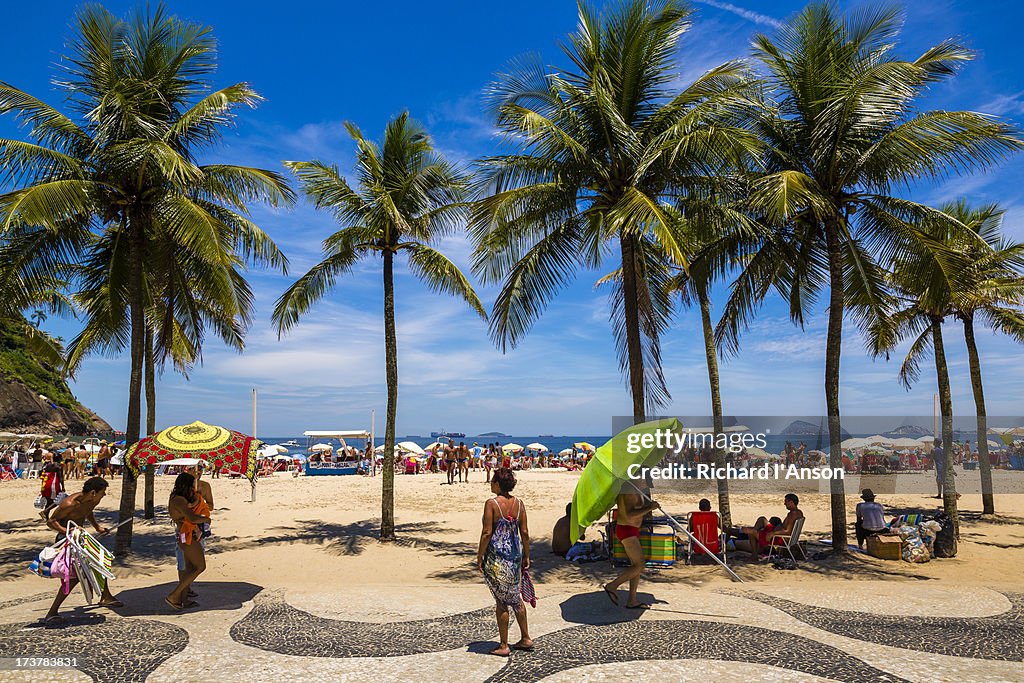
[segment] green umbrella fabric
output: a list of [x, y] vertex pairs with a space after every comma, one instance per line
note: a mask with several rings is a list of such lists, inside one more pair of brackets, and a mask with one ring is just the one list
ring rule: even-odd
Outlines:
[[633, 448], [637, 453], [629, 453], [629, 446], [632, 435], [654, 434], [658, 430], [668, 430], [675, 433], [682, 433], [683, 424], [675, 417], [643, 423], [627, 428], [599, 448], [584, 469], [574, 492], [569, 519], [571, 540], [575, 543], [581, 536], [585, 528], [602, 517], [614, 505], [623, 482], [629, 481], [628, 468], [636, 463], [642, 467], [655, 467], [668, 452], [668, 448]]

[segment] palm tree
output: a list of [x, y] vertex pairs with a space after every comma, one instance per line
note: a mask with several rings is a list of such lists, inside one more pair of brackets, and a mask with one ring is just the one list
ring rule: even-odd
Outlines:
[[894, 310], [874, 322], [868, 329], [870, 346], [875, 355], [886, 354], [906, 338], [914, 338], [899, 371], [899, 379], [908, 389], [920, 376], [920, 362], [931, 349], [934, 354], [942, 424], [941, 434], [944, 457], [945, 477], [942, 487], [945, 511], [957, 530], [959, 525], [953, 465], [952, 440], [953, 434], [952, 423], [953, 413], [950, 383], [942, 330], [943, 322], [954, 313], [954, 302], [958, 296], [958, 279], [964, 270], [973, 268], [964, 255], [971, 252], [987, 260], [988, 245], [960, 223], [945, 216], [936, 216], [921, 223], [921, 239], [903, 249], [889, 276], [896, 295]]
[[[749, 200], [751, 211], [780, 232], [750, 264], [733, 289], [733, 311], [722, 331], [727, 346], [735, 344], [735, 334], [777, 278], [775, 287], [785, 292], [794, 321], [800, 323], [818, 295], [828, 289], [828, 324], [824, 380], [832, 467], [841, 467], [840, 364], [843, 322], [848, 302], [857, 302], [865, 326], [886, 297], [882, 265], [894, 260], [916, 235], [911, 224], [938, 212], [893, 194], [894, 186], [992, 165], [1023, 146], [1015, 128], [983, 114], [959, 111], [916, 112], [915, 103], [928, 85], [952, 76], [973, 54], [953, 40], [945, 40], [912, 61], [899, 60], [892, 54], [902, 28], [898, 8], [871, 6], [848, 16], [839, 15], [832, 4], [817, 2], [808, 6], [772, 37], [756, 35], [753, 52], [767, 73], [767, 88], [777, 104], [759, 110], [755, 127], [766, 145], [765, 173], [754, 180]], [[831, 481], [833, 549], [846, 552], [846, 515], [843, 482]]]
[[943, 205], [942, 211], [978, 236], [978, 240], [963, 240], [966, 266], [956, 272], [956, 290], [952, 304], [953, 313], [963, 324], [976, 412], [983, 509], [983, 514], [995, 514], [991, 469], [988, 451], [988, 428], [980, 361], [975, 336], [975, 321], [979, 320], [993, 329], [1024, 343], [1024, 315], [1018, 308], [1024, 301], [1024, 277], [1020, 274], [1024, 259], [1024, 243], [1009, 242], [1002, 235], [1000, 230], [1006, 212], [995, 204], [973, 208], [964, 200]]
[[[699, 308], [711, 397], [713, 431], [716, 442], [715, 453], [717, 467], [726, 467], [725, 451], [717, 447], [718, 435], [724, 433], [724, 417], [722, 405], [716, 336], [711, 314], [711, 287], [720, 278], [758, 242], [759, 227], [724, 203], [697, 201], [681, 208], [691, 218], [686, 236], [688, 268], [677, 273], [669, 282], [669, 291], [678, 294], [683, 306], [689, 307], [696, 303]], [[732, 526], [728, 479], [717, 478], [718, 507], [724, 527]]]
[[[79, 123], [10, 85], [0, 84], [0, 113], [12, 111], [29, 126], [35, 142], [1, 141], [7, 168], [17, 168], [23, 187], [0, 196], [0, 217], [7, 228], [43, 233], [49, 241], [98, 248], [106, 241], [115, 241], [123, 252], [123, 269], [110, 274], [124, 294], [128, 315], [131, 368], [126, 435], [128, 445], [139, 439], [146, 326], [146, 281], [143, 264], [153, 254], [152, 238], [168, 234], [189, 257], [221, 271], [222, 282], [237, 258], [284, 268], [286, 261], [273, 243], [247, 216], [247, 203], [262, 200], [278, 206], [294, 198], [282, 177], [270, 171], [230, 165], [196, 165], [198, 151], [215, 143], [239, 105], [254, 106], [260, 98], [245, 82], [209, 93], [205, 80], [215, 68], [214, 43], [206, 28], [168, 16], [162, 7], [120, 21], [103, 8], [89, 5], [79, 13], [75, 35], [60, 84]], [[136, 481], [126, 472], [120, 507], [120, 520], [130, 520], [135, 510]], [[119, 527], [115, 552], [124, 553], [130, 548], [132, 524]], [[89, 259], [89, 251], [72, 252], [66, 248], [57, 254], [66, 260]], [[51, 259], [54, 249], [30, 251], [27, 258]]]
[[611, 315], [620, 364], [631, 392], [633, 421], [642, 423], [648, 411], [666, 405], [670, 396], [661, 367], [660, 338], [669, 325], [671, 310], [648, 285], [672, 264], [685, 267], [685, 254], [674, 225], [679, 220], [671, 209], [678, 197], [704, 184], [727, 157], [755, 144], [754, 137], [739, 127], [749, 83], [741, 63], [728, 63], [709, 71], [680, 93], [675, 89], [675, 60], [680, 37], [687, 30], [689, 10], [679, 2], [634, 0], [614, 5], [601, 15], [579, 3], [579, 27], [563, 49], [573, 66], [555, 71], [527, 58], [514, 63], [489, 89], [499, 129], [516, 152], [481, 160], [480, 200], [475, 204], [469, 224], [477, 246], [473, 268], [486, 283], [503, 283], [493, 308], [490, 336], [503, 351], [515, 347], [558, 293], [574, 276], [577, 269], [598, 269], [609, 253], [616, 253], [620, 275], [611, 280]]
[[463, 213], [461, 205], [466, 185], [465, 179], [434, 150], [427, 133], [404, 112], [387, 125], [382, 147], [366, 139], [356, 126], [347, 122], [346, 128], [356, 145], [355, 189], [341, 176], [337, 168], [319, 161], [285, 163], [297, 176], [302, 190], [318, 209], [328, 210], [343, 227], [323, 241], [324, 259], [296, 281], [278, 298], [272, 318], [280, 335], [297, 324], [301, 316], [333, 287], [338, 276], [348, 272], [359, 259], [371, 254], [380, 254], [383, 265], [384, 321], [387, 396], [387, 410], [383, 464], [381, 540], [394, 540], [394, 451], [398, 385], [397, 343], [395, 325], [393, 270], [396, 254], [406, 253], [410, 270], [432, 290], [461, 298], [486, 321], [486, 312], [468, 280], [454, 263], [430, 245], [438, 239], [454, 231]]
[[30, 317], [31, 320], [35, 328], [38, 329], [41, 325], [47, 319], [47, 315], [43, 309], [34, 309]]

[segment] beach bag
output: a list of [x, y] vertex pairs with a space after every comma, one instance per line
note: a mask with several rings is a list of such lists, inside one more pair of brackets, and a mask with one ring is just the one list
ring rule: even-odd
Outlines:
[[29, 570], [39, 576], [45, 578], [53, 578], [51, 571], [53, 562], [66, 545], [66, 541], [61, 541], [60, 543], [50, 546], [45, 547], [41, 550], [36, 559], [31, 562], [29, 566]]
[[922, 563], [930, 561], [931, 556], [927, 548], [921, 539], [918, 528], [915, 526], [906, 525], [899, 528], [898, 533], [903, 542], [903, 546], [901, 555], [903, 560], [912, 563]]
[[928, 521], [918, 525], [919, 534], [922, 541], [928, 549], [931, 557], [935, 558], [935, 552], [934, 545], [937, 534], [942, 528], [938, 522], [932, 521]]
[[935, 520], [941, 527], [936, 534], [934, 549], [934, 555], [938, 558], [951, 558], [956, 556], [957, 552], [957, 545], [952, 522], [944, 512], [936, 516]]
[[522, 571], [521, 588], [521, 595], [524, 603], [529, 603], [532, 607], [536, 608], [537, 600], [533, 583], [528, 570], [524, 567]]

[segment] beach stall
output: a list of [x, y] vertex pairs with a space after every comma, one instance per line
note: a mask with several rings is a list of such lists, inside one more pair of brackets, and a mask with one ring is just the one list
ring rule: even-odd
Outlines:
[[[329, 444], [313, 444], [317, 439], [338, 439], [343, 448], [347, 448], [346, 440], [350, 440], [361, 445], [368, 441], [372, 438], [371, 432], [363, 430], [311, 430], [303, 432], [307, 442], [307, 451], [311, 452], [324, 451], [334, 451]], [[346, 459], [339, 462], [315, 462], [308, 457], [304, 464], [304, 473], [308, 476], [326, 476], [353, 475], [357, 474], [359, 466], [359, 460]]]

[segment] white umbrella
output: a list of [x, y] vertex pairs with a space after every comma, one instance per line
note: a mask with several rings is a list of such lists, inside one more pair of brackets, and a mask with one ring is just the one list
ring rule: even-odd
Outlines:
[[869, 445], [874, 444], [888, 443], [892, 441], [892, 439], [879, 434], [867, 437], [864, 440], [865, 444]]
[[440, 442], [434, 442], [428, 445], [423, 449], [428, 452], [436, 448], [440, 449], [447, 445]]
[[551, 450], [543, 444], [536, 442], [533, 443], [529, 444], [525, 447], [529, 450], [546, 451]]
[[110, 464], [117, 466], [124, 466], [124, 452], [119, 452], [111, 457]]
[[289, 462], [293, 460], [293, 456], [279, 454], [279, 455], [272, 456], [274, 460], [280, 460], [289, 461]]
[[501, 449], [505, 452], [519, 452], [523, 451], [523, 446], [514, 443], [505, 444]]
[[284, 454], [288, 453], [288, 448], [280, 444], [276, 444], [272, 445], [268, 445], [264, 446], [262, 450], [271, 451], [280, 454]]
[[564, 456], [571, 455], [572, 453], [572, 449], [570, 448], [566, 448], [559, 452], [559, 455]]
[[415, 443], [410, 441], [405, 441], [397, 444], [397, 448], [418, 455], [424, 455], [425, 451], [421, 447]]
[[898, 448], [919, 448], [922, 446], [922, 442], [916, 439], [904, 437], [902, 438], [895, 438], [885, 443]]
[[841, 444], [841, 448], [846, 449], [853, 449], [862, 448], [870, 443], [867, 439], [859, 438], [849, 438], [851, 439], [844, 440]]
[[333, 451], [333, 447], [328, 444], [319, 443], [314, 445], [310, 448], [310, 451], [317, 452], [329, 451]]
[[933, 442], [935, 437], [931, 435], [924, 435], [915, 440], [922, 443], [929, 443]]

